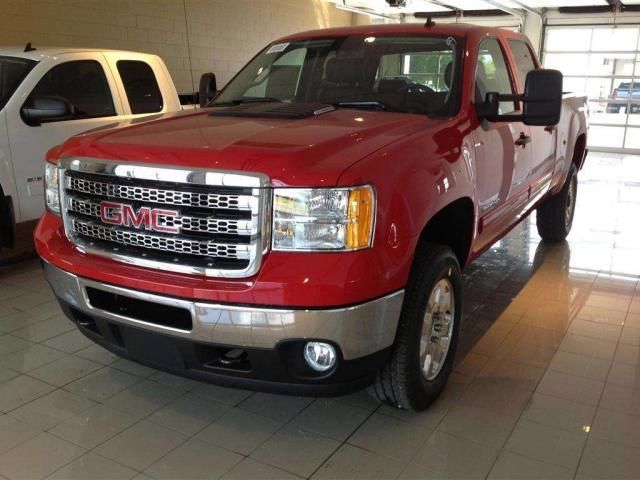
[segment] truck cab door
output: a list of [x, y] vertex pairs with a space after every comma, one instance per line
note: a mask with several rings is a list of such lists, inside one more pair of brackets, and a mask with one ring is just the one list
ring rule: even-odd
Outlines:
[[[547, 191], [551, 183], [556, 161], [556, 142], [557, 134], [555, 126], [530, 126], [531, 143], [530, 147], [531, 153], [531, 172], [529, 181], [530, 187], [530, 197], [532, 202], [543, 196]], [[522, 40], [510, 38], [508, 42], [513, 59], [519, 86], [518, 93], [524, 93], [526, 77], [529, 71], [536, 69], [536, 63], [530, 47]]]
[[[529, 196], [530, 156], [531, 131], [529, 127], [520, 122], [489, 122], [483, 119], [472, 132], [475, 150], [476, 164], [476, 191], [478, 203], [479, 226], [478, 231], [478, 250], [492, 242], [515, 222], [518, 217], [524, 213]], [[475, 92], [474, 96], [476, 104], [483, 102], [487, 92], [496, 92], [506, 94], [514, 94], [513, 83], [502, 48], [497, 38], [485, 38], [480, 44], [476, 70]], [[516, 112], [517, 105], [513, 102], [501, 102], [499, 108], [501, 114], [506, 115]]]
[[[44, 211], [43, 185], [44, 163], [45, 154], [51, 148], [62, 143], [75, 134], [116, 122], [122, 111], [113, 80], [103, 57], [98, 54], [88, 52], [63, 55], [51, 57], [34, 68], [29, 77], [31, 81], [21, 86], [7, 111], [7, 128], [10, 144], [12, 161], [18, 198], [16, 216], [17, 221], [26, 221], [38, 218]], [[37, 96], [44, 97], [62, 97], [73, 105], [73, 113], [68, 116], [49, 120], [38, 124], [28, 123], [21, 111]]]

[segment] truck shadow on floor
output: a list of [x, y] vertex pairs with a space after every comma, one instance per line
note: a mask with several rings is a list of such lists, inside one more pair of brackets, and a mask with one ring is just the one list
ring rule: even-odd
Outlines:
[[[572, 311], [581, 303], [577, 299], [586, 297], [596, 273], [570, 269], [571, 252], [569, 243], [565, 241], [552, 244], [544, 244], [530, 230], [534, 228], [529, 218], [505, 238], [498, 242], [465, 270], [463, 277], [465, 293], [461, 336], [456, 357], [456, 372], [475, 374], [462, 367], [465, 361], [471, 364], [470, 353], [491, 358], [517, 357], [518, 352], [510, 352], [509, 348], [517, 348], [516, 336], [513, 331], [516, 324], [521, 326], [519, 333], [522, 337], [524, 326], [546, 328], [553, 330], [558, 342], [557, 347], [576, 312]], [[539, 367], [546, 367], [542, 354]], [[537, 364], [536, 359], [530, 359], [530, 364]]]
[[36, 255], [33, 237], [33, 232], [37, 224], [37, 220], [16, 224], [16, 238], [14, 248], [0, 248], [0, 266], [10, 265], [27, 259], [34, 258]]

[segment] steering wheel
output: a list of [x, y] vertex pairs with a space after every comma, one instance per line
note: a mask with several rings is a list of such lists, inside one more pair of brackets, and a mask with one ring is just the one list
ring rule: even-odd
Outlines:
[[435, 91], [429, 87], [418, 83], [410, 83], [400, 88], [397, 92], [404, 93], [412, 93], [431, 94], [435, 94]]

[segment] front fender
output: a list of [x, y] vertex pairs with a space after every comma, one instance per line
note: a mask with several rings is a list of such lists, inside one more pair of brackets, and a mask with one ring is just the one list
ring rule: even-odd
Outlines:
[[377, 192], [377, 210], [374, 248], [388, 260], [389, 274], [400, 277], [400, 283], [406, 284], [416, 247], [423, 231], [430, 219], [447, 206], [462, 198], [475, 198], [472, 174], [473, 151], [463, 127], [464, 122], [451, 120], [432, 129], [427, 129], [404, 138], [378, 151], [347, 169], [339, 179], [339, 185], [373, 184]]

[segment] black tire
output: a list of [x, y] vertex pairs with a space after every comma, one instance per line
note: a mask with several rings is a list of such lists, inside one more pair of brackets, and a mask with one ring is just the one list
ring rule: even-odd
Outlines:
[[566, 239], [571, 229], [575, 212], [575, 208], [577, 193], [577, 171], [575, 165], [572, 164], [568, 175], [564, 185], [561, 191], [545, 200], [537, 209], [537, 229], [540, 236], [545, 242], [558, 242]]
[[15, 243], [15, 217], [11, 197], [3, 195], [2, 189], [0, 186], [0, 250], [4, 247], [13, 248]]
[[[457, 258], [449, 247], [433, 243], [421, 242], [416, 253], [405, 294], [401, 315], [390, 359], [386, 365], [380, 370], [372, 387], [372, 393], [381, 401], [403, 409], [418, 411], [426, 409], [441, 393], [452, 370], [459, 336], [462, 313], [462, 280], [460, 268]], [[448, 280], [453, 296], [454, 311], [451, 316], [453, 323], [448, 350], [437, 375], [429, 380], [423, 373], [420, 357], [421, 335], [429, 298], [436, 285], [443, 279]]]

